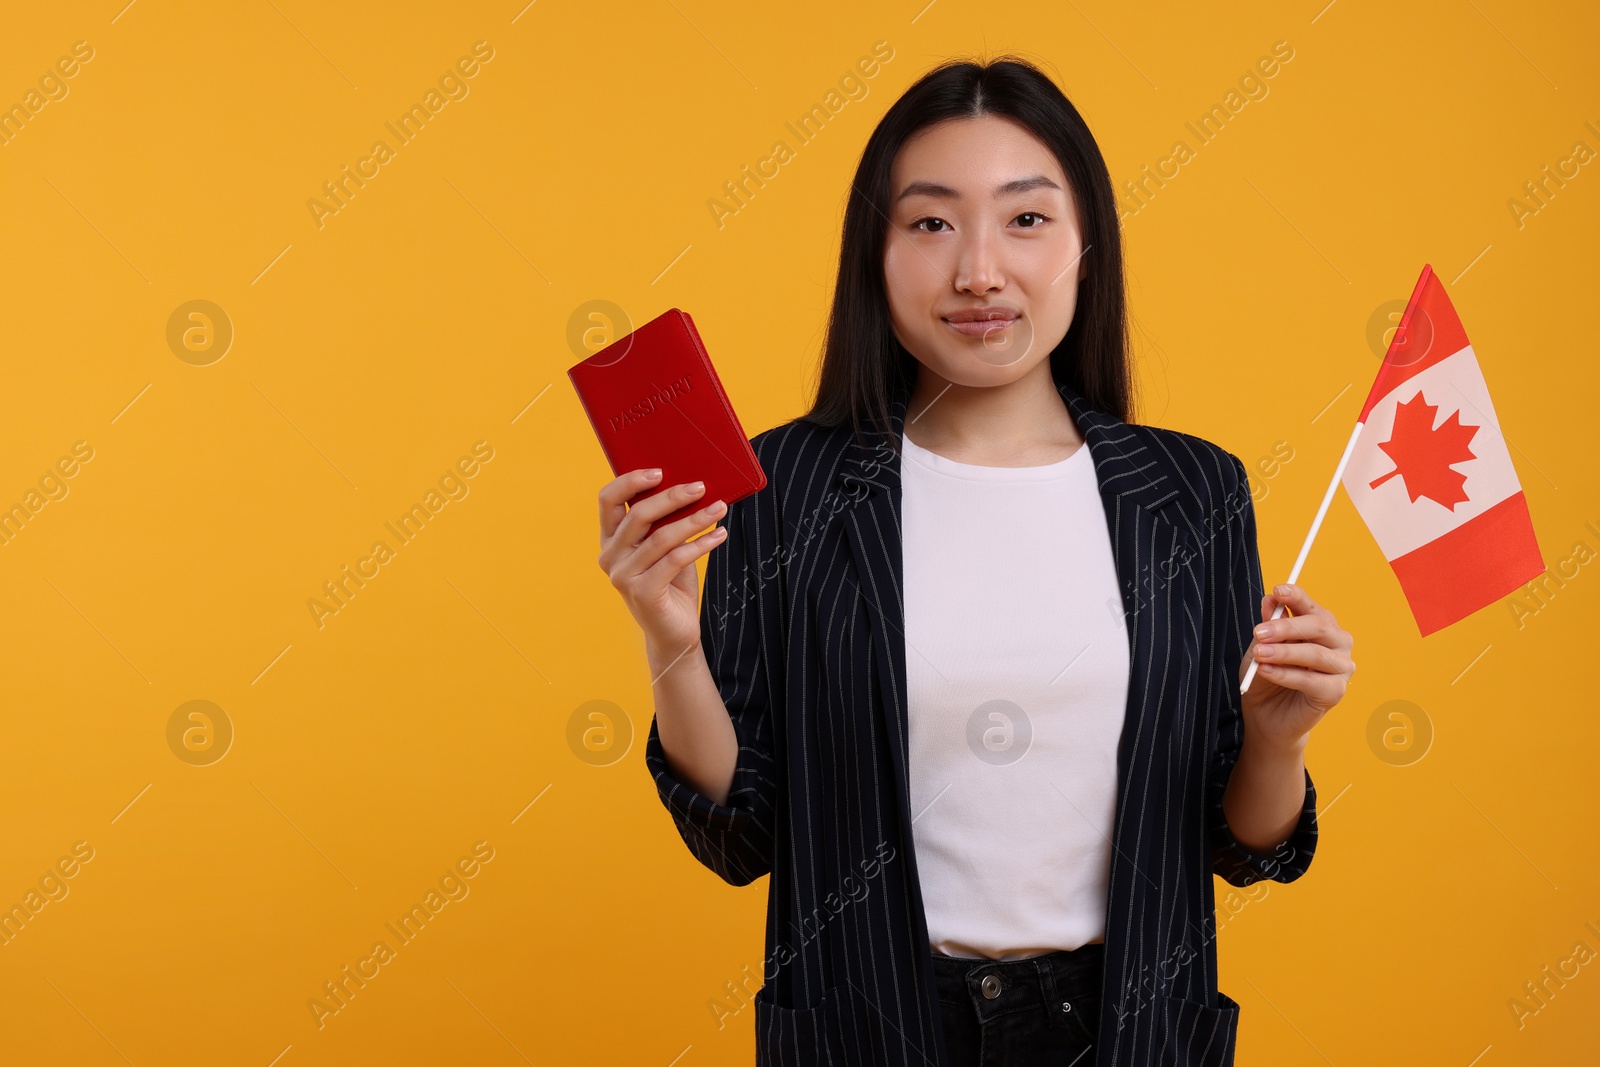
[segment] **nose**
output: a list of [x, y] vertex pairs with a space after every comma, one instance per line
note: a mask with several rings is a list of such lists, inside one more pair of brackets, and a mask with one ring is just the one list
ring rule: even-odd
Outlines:
[[981, 227], [962, 236], [953, 283], [958, 290], [976, 295], [982, 295], [1002, 287], [1005, 282], [1003, 267], [1001, 262], [998, 236]]

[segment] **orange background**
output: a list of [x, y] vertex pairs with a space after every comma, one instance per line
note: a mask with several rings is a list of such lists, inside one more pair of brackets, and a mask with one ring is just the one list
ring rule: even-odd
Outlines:
[[[589, 349], [675, 305], [693, 313], [749, 434], [802, 412], [814, 378], [848, 181], [872, 124], [904, 87], [945, 55], [1019, 50], [1051, 70], [1090, 121], [1120, 186], [1188, 141], [1193, 157], [1125, 221], [1143, 420], [1216, 440], [1252, 466], [1267, 579], [1285, 578], [1372, 379], [1384, 337], [1425, 261], [1443, 278], [1478, 353], [1550, 564], [1568, 569], [1519, 619], [1507, 600], [1422, 641], [1382, 554], [1341, 492], [1301, 578], [1357, 638], [1358, 677], [1307, 751], [1324, 806], [1318, 859], [1303, 882], [1220, 896], [1222, 987], [1243, 1005], [1240, 1064], [1576, 1064], [1600, 1047], [1600, 972], [1587, 962], [1520, 1024], [1507, 1003], [1600, 934], [1600, 871], [1588, 830], [1598, 729], [1578, 666], [1593, 659], [1600, 488], [1594, 460], [1592, 311], [1600, 178], [1586, 160], [1532, 212], [1523, 184], [1600, 143], [1594, 13], [1578, 4], [1272, 5], [967, 4], [497, 3], [339, 5], [108, 0], [11, 12], [0, 40], [0, 103], [38, 104], [0, 146], [5, 347], [0, 407], [0, 505], [39, 504], [0, 549], [6, 679], [0, 903], [42, 902], [0, 952], [0, 1063], [171, 1064], [525, 1063], [749, 1064], [752, 1011], [718, 1029], [707, 1003], [762, 957], [763, 889], [728, 887], [692, 860], [656, 799], [641, 756], [651, 697], [639, 632], [597, 565], [596, 490], [611, 476], [563, 372]], [[1280, 41], [1294, 54], [1206, 145], [1186, 130]], [[786, 131], [882, 41], [891, 53], [808, 145]], [[775, 176], [719, 225], [710, 201], [785, 138], [793, 151]], [[307, 1006], [348, 965], [373, 975], [335, 1014]], [[334, 614], [307, 607], [349, 565], [371, 576]], [[349, 165], [370, 175], [335, 212], [307, 207]], [[438, 109], [406, 144], [386, 129], [433, 88]], [[387, 930], [433, 889], [438, 910], [409, 944]], [[404, 545], [385, 528], [434, 491], [427, 527]], [[172, 331], [173, 312], [198, 299], [216, 309]], [[610, 708], [612, 735], [582, 731], [593, 707]], [[48, 79], [81, 40], [93, 57]], [[609, 301], [627, 317], [590, 319], [591, 301]], [[445, 76], [482, 41], [472, 76]]]

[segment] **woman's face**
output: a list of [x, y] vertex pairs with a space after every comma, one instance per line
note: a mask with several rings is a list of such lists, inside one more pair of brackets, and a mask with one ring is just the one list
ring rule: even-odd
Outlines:
[[[970, 387], [1012, 383], [1042, 362], [1065, 336], [1075, 312], [1078, 282], [1087, 272], [1075, 196], [1054, 154], [1025, 128], [1003, 117], [987, 115], [943, 122], [923, 130], [901, 147], [892, 166], [888, 233], [884, 253], [885, 280], [894, 332], [901, 343], [919, 362], [949, 382]], [[989, 321], [963, 321], [976, 315], [989, 316]]]

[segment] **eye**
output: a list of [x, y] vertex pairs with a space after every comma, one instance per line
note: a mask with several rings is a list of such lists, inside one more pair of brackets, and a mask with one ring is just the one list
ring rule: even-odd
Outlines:
[[1049, 221], [1048, 217], [1036, 212], [1026, 212], [1016, 217], [1017, 219], [1030, 218], [1038, 220], [1038, 224], [1025, 226], [1022, 228], [1037, 228], [1045, 222]]
[[[925, 222], [933, 222], [938, 223], [943, 226], [949, 226], [944, 220], [931, 216], [922, 216], [915, 220], [909, 224], [911, 229], [918, 229]], [[942, 232], [933, 230], [923, 230], [923, 232]]]

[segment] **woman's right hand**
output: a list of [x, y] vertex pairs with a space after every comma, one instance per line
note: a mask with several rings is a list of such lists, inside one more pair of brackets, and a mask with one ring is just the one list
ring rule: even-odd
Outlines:
[[704, 483], [682, 483], [642, 500], [629, 509], [626, 502], [654, 485], [661, 475], [636, 468], [607, 483], [599, 492], [601, 547], [598, 561], [646, 636], [647, 644], [680, 655], [700, 642], [698, 587], [694, 561], [725, 540], [725, 526], [690, 541], [685, 539], [719, 519], [727, 510], [721, 499], [646, 536], [650, 524], [704, 494]]

